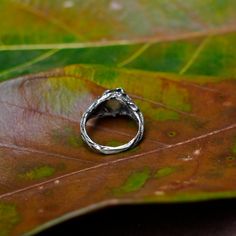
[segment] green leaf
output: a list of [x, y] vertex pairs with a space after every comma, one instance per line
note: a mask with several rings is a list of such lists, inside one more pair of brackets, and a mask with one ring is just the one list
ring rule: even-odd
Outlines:
[[201, 1], [193, 0], [186, 2], [173, 0], [168, 2], [160, 1], [127, 1], [106, 0], [98, 2], [91, 1], [65, 1], [59, 3], [55, 1], [14, 0], [10, 1], [4, 0], [0, 4], [1, 13], [0, 20], [1, 24], [0, 41], [0, 80], [8, 79], [19, 75], [31, 73], [71, 64], [83, 63], [90, 64], [99, 64], [155, 71], [172, 72], [180, 74], [223, 76], [234, 76], [235, 72], [236, 51], [234, 44], [236, 37], [236, 30], [235, 17], [236, 7], [233, 0]]

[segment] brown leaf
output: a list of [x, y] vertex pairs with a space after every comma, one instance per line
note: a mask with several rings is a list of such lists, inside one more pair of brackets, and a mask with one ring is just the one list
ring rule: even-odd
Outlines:
[[[0, 84], [0, 166], [2, 174], [0, 180], [0, 214], [0, 223], [1, 231], [18, 235], [30, 231], [35, 232], [70, 217], [107, 205], [122, 203], [133, 203], [191, 201], [235, 196], [236, 140], [236, 97], [235, 93], [236, 83], [234, 79], [221, 79], [213, 77], [183, 77], [166, 74], [108, 68], [101, 66], [90, 66], [78, 65], [8, 81]], [[109, 156], [94, 153], [83, 143], [80, 137], [79, 124], [81, 115], [91, 103], [107, 88], [119, 87], [123, 87], [139, 106], [145, 116], [145, 137], [142, 143], [132, 150], [120, 154]], [[122, 118], [108, 119], [90, 123], [90, 134], [98, 142], [109, 145], [115, 145], [126, 142], [135, 134], [136, 128], [133, 122]]]

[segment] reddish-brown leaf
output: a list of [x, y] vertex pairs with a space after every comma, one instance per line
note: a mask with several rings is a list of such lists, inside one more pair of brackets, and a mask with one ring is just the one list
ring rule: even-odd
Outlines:
[[[35, 232], [65, 219], [106, 205], [130, 202], [134, 203], [188, 201], [231, 197], [235, 196], [236, 180], [235, 172], [236, 168], [236, 97], [235, 93], [236, 83], [233, 78], [197, 77], [184, 77], [167, 74], [108, 68], [101, 66], [90, 66], [78, 65], [4, 82], [0, 86], [0, 166], [1, 170], [0, 187], [0, 213], [4, 212], [5, 217], [0, 215], [2, 232], [11, 232], [16, 235], [30, 231]], [[92, 101], [106, 89], [118, 87], [123, 87], [139, 106], [145, 116], [145, 137], [142, 143], [132, 150], [117, 155], [107, 156], [92, 152], [81, 140], [79, 126], [81, 115]], [[128, 141], [136, 131], [135, 123], [122, 118], [108, 119], [89, 123], [90, 135], [101, 144], [114, 145]]]

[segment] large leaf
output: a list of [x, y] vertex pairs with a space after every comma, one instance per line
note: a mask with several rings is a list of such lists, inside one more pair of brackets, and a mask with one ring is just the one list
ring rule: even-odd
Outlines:
[[[5, 235], [37, 231], [68, 218], [107, 205], [123, 203], [193, 201], [217, 198], [235, 197], [236, 137], [236, 103], [235, 86], [236, 50], [234, 45], [236, 37], [235, 15], [236, 7], [233, 0], [149, 1], [45, 1], [41, 0], [9, 1], [3, 0], [0, 4], [1, 13], [0, 18], [0, 80], [6, 80], [20, 75], [43, 71], [57, 67], [61, 68], [49, 72], [26, 76], [0, 83], [0, 166], [1, 170], [0, 187], [0, 234]], [[123, 87], [143, 111], [145, 119], [145, 139], [139, 146], [131, 151], [108, 157], [91, 152], [80, 139], [79, 122], [82, 114], [90, 103], [107, 88]], [[99, 142], [109, 145], [116, 145], [127, 141], [134, 135], [136, 128], [132, 122], [117, 118], [99, 122], [94, 128], [94, 123], [90, 123], [92, 136]], [[63, 68], [66, 64], [83, 64]]]
[[[15, 225], [13, 233], [18, 234], [50, 221], [50, 223], [42, 226], [38, 230], [72, 216], [104, 205], [131, 202], [160, 202], [189, 201], [236, 196], [235, 172], [236, 168], [236, 125], [235, 121], [236, 109], [235, 80], [222, 80], [206, 77], [180, 77], [171, 75], [130, 70], [122, 70], [96, 66], [72, 66], [47, 73], [25, 77], [2, 83], [0, 87], [1, 101], [0, 105], [1, 115], [0, 131], [1, 149], [1, 209], [3, 219], [2, 228], [6, 231]], [[79, 123], [82, 113], [91, 102], [107, 88], [119, 86], [123, 87], [133, 97], [145, 115], [145, 140], [136, 148], [128, 152], [110, 156], [95, 154], [80, 140]], [[116, 119], [115, 123], [109, 118], [106, 122], [101, 122], [92, 134], [98, 142], [110, 145], [128, 141], [135, 131], [135, 126], [126, 120]]]

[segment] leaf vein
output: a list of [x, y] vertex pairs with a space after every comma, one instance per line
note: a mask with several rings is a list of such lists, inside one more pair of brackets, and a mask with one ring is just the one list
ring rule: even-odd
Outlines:
[[152, 36], [139, 39], [135, 38], [131, 40], [124, 40], [120, 39], [107, 41], [106, 42], [100, 41], [81, 42], [75, 43], [69, 43], [35, 44], [20, 44], [16, 45], [12, 44], [6, 45], [0, 45], [0, 51], [4, 51], [8, 50], [8, 51], [31, 50], [55, 49], [73, 49], [93, 47], [117, 46], [121, 46], [138, 44], [143, 43], [154, 43], [171, 42], [179, 40], [185, 40], [203, 37], [208, 36], [217, 36], [235, 32], [236, 30], [236, 24], [232, 22], [232, 26], [223, 27], [215, 28], [207, 30], [197, 31], [188, 32], [175, 35]]
[[14, 67], [8, 69], [0, 72], [0, 76], [4, 76], [13, 72], [15, 72], [26, 68], [33, 65], [46, 59], [50, 57], [59, 51], [59, 49], [53, 49], [49, 51], [48, 51], [45, 53], [41, 54], [41, 55], [36, 57], [29, 61]]
[[203, 39], [199, 46], [198, 46], [193, 54], [187, 62], [180, 71], [179, 74], [182, 75], [190, 68], [199, 56], [201, 52], [202, 52], [209, 41], [210, 41], [211, 37], [205, 37], [207, 38]]
[[130, 157], [125, 159], [123, 158], [104, 163], [103, 163], [90, 167], [79, 170], [69, 173], [63, 175], [46, 181], [23, 188], [10, 192], [0, 195], [0, 199], [6, 198], [18, 193], [19, 193], [33, 189], [37, 187], [52, 183], [52, 182], [70, 177], [74, 175], [93, 170], [100, 168], [102, 168], [119, 163], [133, 159], [144, 157], [146, 155], [155, 153], [160, 151], [164, 151], [170, 149], [190, 143], [199, 140], [215, 135], [219, 134], [226, 131], [236, 128], [236, 123], [229, 126], [216, 130], [210, 132], [206, 134], [201, 135], [175, 144], [169, 145], [166, 147], [154, 149], [150, 151], [130, 156]]
[[129, 64], [133, 61], [135, 60], [143, 54], [152, 44], [153, 43], [147, 43], [143, 45], [131, 55], [127, 58], [118, 64], [117, 67], [123, 67]]

